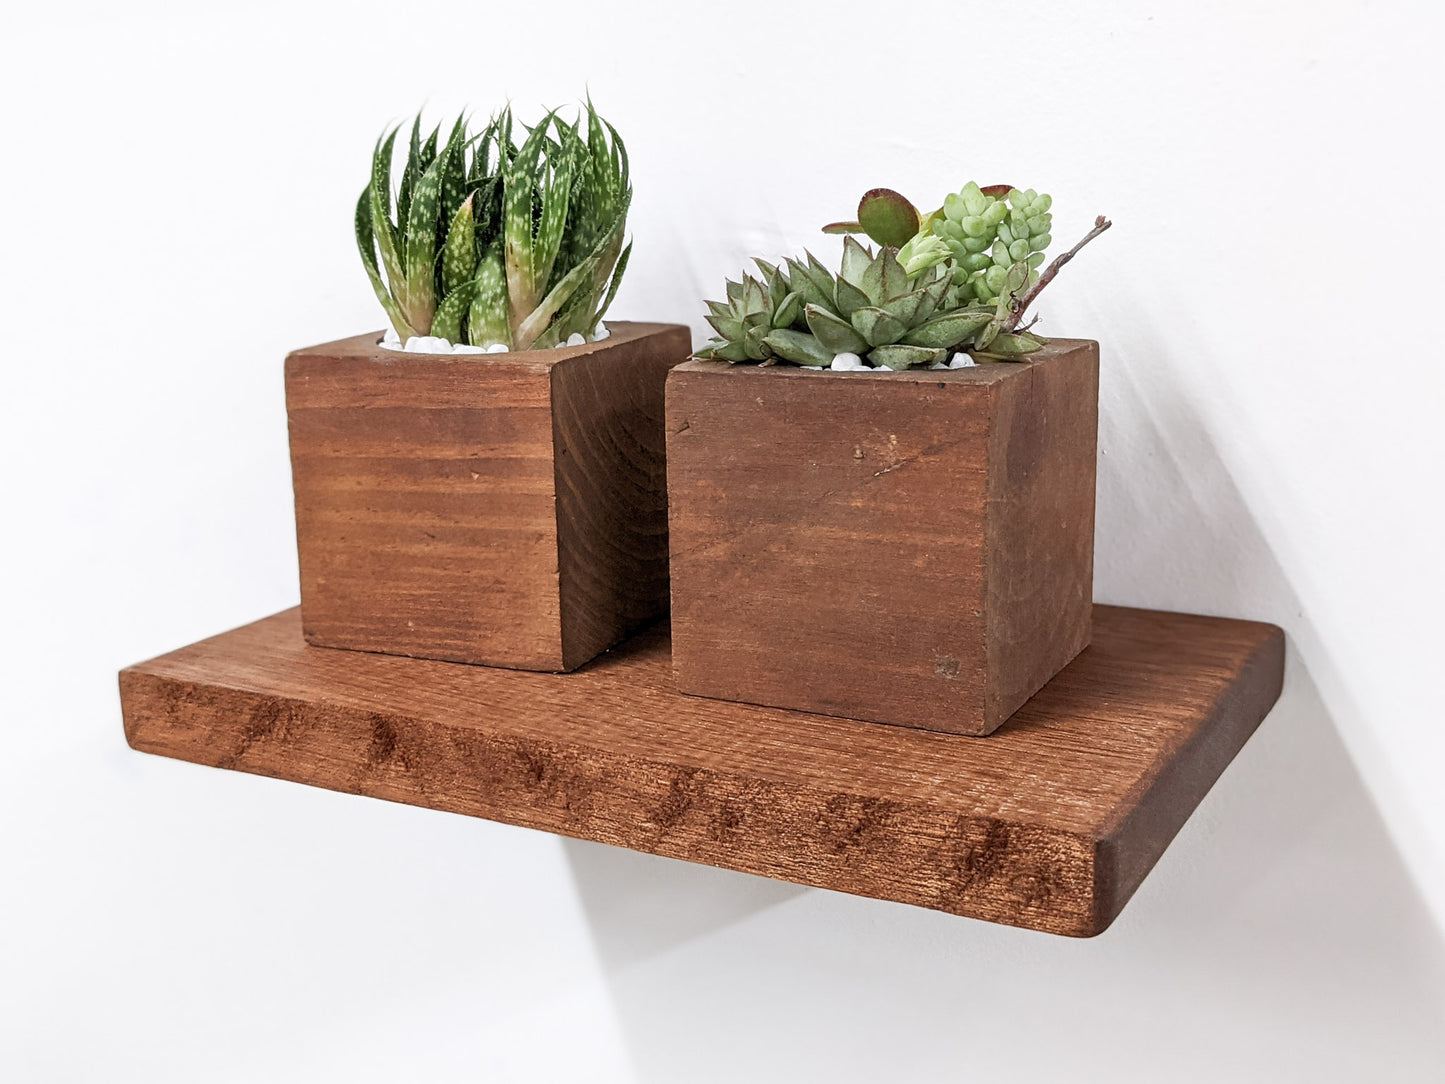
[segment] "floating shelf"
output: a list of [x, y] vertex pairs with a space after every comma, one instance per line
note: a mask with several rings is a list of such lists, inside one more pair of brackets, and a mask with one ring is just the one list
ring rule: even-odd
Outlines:
[[136, 750], [524, 826], [632, 849], [1059, 934], [1089, 936], [1105, 930], [1278, 697], [1283, 676], [1284, 636], [1274, 625], [1096, 605], [1093, 644], [997, 732], [986, 738], [963, 737], [683, 696], [674, 692], [666, 627], [646, 632], [572, 675], [541, 674], [312, 647], [303, 641], [298, 610], [287, 611], [125, 670], [119, 675], [127, 739]]

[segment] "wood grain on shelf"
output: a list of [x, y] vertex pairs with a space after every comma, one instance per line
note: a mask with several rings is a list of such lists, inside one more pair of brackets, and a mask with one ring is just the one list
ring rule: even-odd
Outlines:
[[973, 735], [990, 734], [1090, 641], [1099, 346], [1087, 341], [1057, 340], [1025, 361], [957, 369], [840, 375], [692, 360], [669, 373], [667, 390], [673, 649], [679, 689], [699, 695]]
[[407, 354], [379, 348], [379, 332], [297, 351], [286, 359], [286, 382], [305, 634], [313, 644], [541, 670], [571, 670], [667, 611], [667, 588], [663, 394], [666, 371], [689, 353], [691, 335], [679, 325], [617, 323], [609, 340], [584, 346], [478, 357]]
[[1095, 606], [1093, 644], [992, 736], [974, 738], [683, 696], [674, 691], [665, 626], [647, 631], [572, 675], [530, 673], [309, 646], [302, 637], [298, 611], [285, 612], [121, 672], [125, 732], [132, 747], [155, 754], [469, 815], [806, 884], [1062, 934], [1089, 936], [1106, 928], [1278, 696], [1283, 672], [1283, 633], [1260, 623]]

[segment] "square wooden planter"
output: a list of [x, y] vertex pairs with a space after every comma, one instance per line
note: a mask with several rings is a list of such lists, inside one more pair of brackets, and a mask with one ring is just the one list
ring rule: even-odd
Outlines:
[[617, 323], [603, 342], [555, 350], [460, 356], [408, 354], [381, 348], [379, 332], [296, 351], [286, 359], [286, 389], [297, 522], [304, 635], [312, 644], [534, 670], [563, 671], [575, 668], [666, 611], [668, 594], [663, 411], [665, 375], [690, 352], [690, 332], [680, 325]]
[[667, 380], [667, 436], [674, 663], [680, 692], [968, 735], [988, 735], [1078, 654], [1090, 639], [1097, 426], [1098, 348], [1092, 341], [1056, 340], [1024, 362], [898, 373], [836, 373], [691, 360], [673, 370]]

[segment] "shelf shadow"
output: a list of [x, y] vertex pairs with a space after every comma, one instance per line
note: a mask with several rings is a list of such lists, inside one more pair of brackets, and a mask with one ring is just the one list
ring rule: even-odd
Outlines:
[[1136, 363], [1149, 388], [1134, 379], [1129, 359], [1106, 358], [1101, 432], [1096, 595], [1101, 601], [1267, 620], [1285, 626], [1291, 642], [1282, 699], [1178, 836], [1111, 929], [1095, 940], [1075, 941], [573, 841], [566, 851], [638, 1076], [643, 1081], [766, 1079], [955, 1079], [964, 1065], [969, 1079], [1155, 1079], [1185, 1051], [1198, 1079], [1430, 1079], [1445, 1059], [1445, 959], [1439, 931], [1336, 724], [1341, 711], [1355, 729], [1359, 715], [1336, 695], [1328, 702], [1313, 667], [1332, 667], [1299, 599], [1196, 413], [1151, 365]]

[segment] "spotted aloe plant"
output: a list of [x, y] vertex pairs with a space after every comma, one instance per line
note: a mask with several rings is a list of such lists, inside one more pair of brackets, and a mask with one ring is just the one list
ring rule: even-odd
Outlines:
[[504, 109], [475, 136], [469, 135], [466, 117], [458, 118], [443, 144], [439, 127], [423, 139], [419, 116], [411, 127], [409, 145], [393, 207], [391, 185], [397, 128], [378, 141], [373, 157], [371, 178], [356, 206], [356, 239], [373, 290], [400, 338], [427, 335], [478, 346], [504, 345], [517, 350], [558, 345], [576, 334], [590, 340], [617, 292], [631, 249], [622, 247], [632, 191], [626, 149], [615, 129], [600, 117], [590, 101], [575, 121], [567, 124], [554, 110], [528, 131], [520, 147], [514, 142], [512, 111]]

